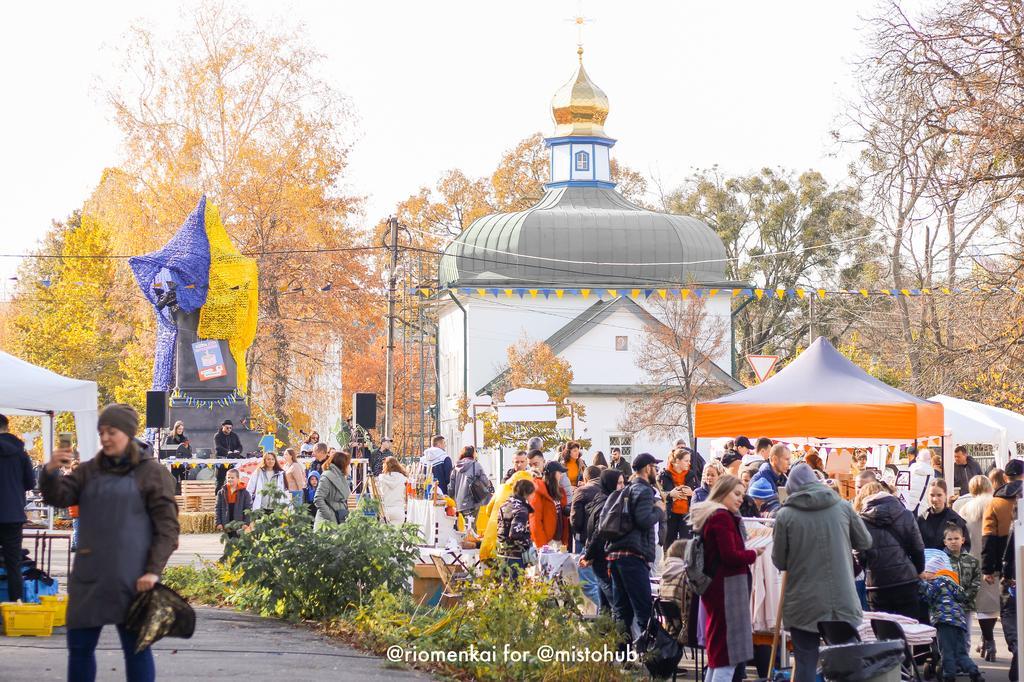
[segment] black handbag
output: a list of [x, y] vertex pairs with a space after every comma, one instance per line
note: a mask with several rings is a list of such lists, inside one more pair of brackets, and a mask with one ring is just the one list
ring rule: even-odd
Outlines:
[[153, 589], [139, 594], [129, 607], [125, 620], [125, 628], [136, 634], [135, 654], [140, 653], [164, 636], [191, 638], [195, 629], [195, 612], [187, 602], [172, 589], [158, 582]]

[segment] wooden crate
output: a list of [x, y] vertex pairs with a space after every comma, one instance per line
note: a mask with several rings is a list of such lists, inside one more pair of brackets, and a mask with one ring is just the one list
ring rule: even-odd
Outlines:
[[188, 495], [192, 494], [199, 495], [207, 494], [211, 495], [215, 495], [216, 491], [216, 481], [182, 481], [181, 486], [182, 495]]
[[179, 510], [186, 512], [211, 512], [215, 510], [216, 500], [216, 481], [183, 481], [179, 505]]

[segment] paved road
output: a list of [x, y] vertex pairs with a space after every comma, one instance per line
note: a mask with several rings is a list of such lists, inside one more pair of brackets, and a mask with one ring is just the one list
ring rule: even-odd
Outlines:
[[[429, 675], [392, 667], [385, 661], [341, 645], [305, 627], [222, 609], [197, 607], [197, 631], [191, 639], [163, 639], [153, 647], [159, 680], [215, 680], [228, 679], [308, 681], [341, 680], [430, 680]], [[66, 653], [62, 627], [50, 638], [0, 638], [0, 678], [6, 682], [47, 682], [65, 679]], [[115, 628], [106, 627], [97, 650], [98, 678], [99, 682], [124, 680], [123, 660]]]
[[[168, 640], [157, 645], [160, 679], [194, 679], [197, 671], [203, 674], [217, 672], [211, 679], [249, 673], [252, 680], [272, 679], [270, 675], [251, 674], [256, 661], [269, 660], [289, 680], [346, 678], [349, 672], [359, 676], [371, 677], [375, 674], [400, 680], [399, 671], [385, 668], [379, 659], [368, 659], [358, 652], [328, 643], [326, 651], [316, 643], [319, 637], [313, 633], [270, 620], [214, 609], [201, 609], [202, 615], [194, 640]], [[28, 677], [7, 677], [6, 665], [11, 649], [0, 649], [0, 680], [39, 680], [64, 679], [52, 669], [63, 666], [63, 638], [55, 637], [50, 640], [10, 640], [0, 637], [0, 646], [9, 647], [16, 641], [30, 662], [40, 654], [37, 646], [47, 647], [45, 659], [51, 670], [42, 672], [57, 677], [35, 676], [28, 667], [19, 673]], [[213, 561], [221, 556], [220, 534], [192, 535], [180, 535], [179, 548], [168, 561], [172, 565], [197, 564], [205, 560]], [[1006, 682], [1009, 660], [1001, 630], [997, 625], [996, 638], [999, 655], [995, 664], [976, 660], [989, 682]], [[112, 666], [120, 666], [119, 650], [115, 631], [109, 628], [100, 644], [112, 650], [104, 653], [111, 665], [100, 666], [101, 676]], [[52, 559], [52, 574], [66, 584], [67, 566], [63, 543], [58, 543]], [[284, 654], [275, 653], [234, 655], [213, 650], [257, 652], [263, 643], [276, 651], [284, 651], [278, 633], [296, 645]], [[376, 672], [367, 672], [362, 667], [349, 665], [347, 656], [366, 659], [355, 663], [370, 665], [376, 660]], [[304, 661], [297, 669], [295, 658], [310, 658], [314, 665], [310, 668]], [[975, 626], [972, 642], [980, 642], [980, 633]], [[219, 629], [212, 638], [205, 634], [211, 627]], [[221, 671], [219, 667], [229, 656], [232, 662]], [[191, 660], [199, 661], [198, 667], [188, 667]], [[26, 540], [26, 548], [32, 549], [32, 541]], [[251, 637], [256, 631], [267, 636]], [[19, 660], [23, 657], [20, 650], [15, 657]], [[307, 668], [312, 676], [304, 678]], [[170, 654], [176, 647], [179, 654]]]
[[[392, 667], [386, 661], [344, 646], [305, 627], [222, 609], [201, 607], [197, 609], [197, 631], [191, 640], [165, 639], [154, 646], [159, 680], [227, 679], [245, 676], [250, 680], [311, 680], [378, 679], [382, 680], [431, 679], [426, 675]], [[66, 661], [64, 629], [59, 627], [51, 638], [0, 638], [0, 680], [6, 682], [64, 680]], [[169, 565], [183, 565], [218, 559], [222, 551], [219, 534], [181, 536], [178, 549], [169, 561]], [[123, 661], [116, 630], [110, 626], [104, 630], [97, 653], [99, 680], [123, 680]], [[51, 573], [65, 586], [68, 572], [65, 544], [58, 542], [52, 558]], [[25, 547], [32, 551], [32, 540], [26, 540]]]

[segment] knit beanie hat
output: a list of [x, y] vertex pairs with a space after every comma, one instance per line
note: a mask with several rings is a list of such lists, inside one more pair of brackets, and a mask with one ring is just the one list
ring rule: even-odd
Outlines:
[[752, 482], [747, 492], [750, 497], [756, 500], [767, 500], [777, 496], [777, 492], [772, 487], [768, 480], [764, 478], [759, 478]]
[[792, 467], [788, 475], [786, 486], [787, 493], [793, 494], [798, 490], [808, 484], [820, 482], [813, 469], [804, 461]]
[[935, 573], [941, 570], [951, 570], [952, 566], [948, 556], [943, 550], [925, 549], [925, 572]]
[[103, 408], [98, 418], [98, 426], [108, 426], [119, 430], [125, 433], [132, 438], [137, 434], [139, 425], [139, 418], [135, 409], [128, 404], [110, 404]]

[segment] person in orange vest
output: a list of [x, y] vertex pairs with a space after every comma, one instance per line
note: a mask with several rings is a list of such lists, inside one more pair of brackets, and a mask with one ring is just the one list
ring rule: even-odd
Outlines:
[[691, 452], [685, 448], [676, 448], [670, 456], [668, 465], [661, 473], [659, 482], [667, 498], [668, 508], [664, 546], [666, 550], [675, 540], [690, 538], [690, 532], [686, 519], [690, 505], [690, 500], [700, 483], [697, 472], [691, 465]]

